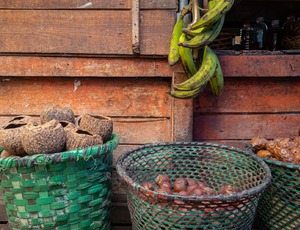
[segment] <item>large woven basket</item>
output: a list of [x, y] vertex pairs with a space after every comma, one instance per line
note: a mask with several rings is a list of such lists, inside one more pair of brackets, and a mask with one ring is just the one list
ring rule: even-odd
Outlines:
[[[266, 162], [270, 169], [272, 174], [272, 183], [270, 187], [264, 192], [259, 201], [257, 212], [257, 222], [260, 229], [268, 230], [269, 229], [293, 229], [297, 230], [300, 229], [300, 165], [292, 164], [270, 159], [265, 159], [261, 158]], [[255, 152], [250, 147], [246, 147], [248, 152]]]
[[[133, 227], [134, 230], [169, 229], [251, 229], [258, 200], [261, 194], [268, 186], [271, 180], [271, 174], [267, 165], [260, 159], [254, 155], [246, 153], [241, 150], [221, 145], [208, 143], [194, 142], [189, 143], [183, 142], [177, 142], [175, 143], [162, 143], [145, 145], [131, 150], [122, 154], [117, 161], [117, 171], [122, 178], [127, 182], [127, 199]], [[232, 185], [239, 189], [239, 192], [228, 195], [185, 196], [176, 194], [167, 194], [149, 190], [141, 185], [143, 181], [154, 181], [159, 174], [163, 174], [171, 178], [173, 184], [177, 178], [182, 177], [205, 181], [212, 188], [217, 190], [224, 184]]]
[[113, 150], [117, 147], [119, 140], [117, 134], [112, 134], [112, 139], [102, 145], [51, 154], [38, 154], [20, 158], [12, 157], [0, 159], [0, 168], [1, 188], [8, 218], [9, 225], [12, 230], [29, 229], [101, 229], [106, 230], [110, 228], [111, 188], [112, 154]]

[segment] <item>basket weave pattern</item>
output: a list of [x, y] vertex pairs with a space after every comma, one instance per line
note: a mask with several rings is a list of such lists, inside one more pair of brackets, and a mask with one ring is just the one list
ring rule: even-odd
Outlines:
[[268, 159], [264, 159], [270, 168], [272, 175], [272, 184], [263, 194], [259, 202], [257, 210], [257, 220], [258, 224], [261, 229], [300, 229], [300, 165], [297, 165]]
[[118, 139], [117, 135], [113, 134], [112, 139], [103, 145], [96, 146], [59, 153], [51, 154], [38, 154], [21, 158], [10, 158], [0, 159], [1, 185], [2, 192], [10, 227], [12, 230], [29, 229], [101, 229], [106, 230], [110, 228], [111, 186], [112, 152], [118, 144]]
[[[123, 154], [117, 161], [117, 170], [120, 175], [128, 184], [127, 196], [129, 209], [134, 230], [147, 229], [251, 229], [258, 200], [262, 191], [270, 184], [271, 176], [269, 169], [265, 163], [252, 154], [248, 155], [240, 150], [215, 144], [205, 143], [193, 143], [164, 143], [153, 145], [146, 145]], [[142, 181], [153, 181], [160, 173], [170, 177], [173, 183], [177, 178], [184, 177], [205, 181], [210, 187], [217, 191], [223, 184], [232, 185], [237, 188], [240, 192], [230, 195], [184, 196], [176, 194], [166, 194], [148, 190], [141, 186]]]

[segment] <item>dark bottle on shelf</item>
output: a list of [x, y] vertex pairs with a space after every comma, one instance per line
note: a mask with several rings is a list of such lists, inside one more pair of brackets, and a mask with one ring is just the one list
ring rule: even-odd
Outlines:
[[253, 29], [250, 24], [251, 23], [247, 21], [243, 23], [243, 28], [240, 29], [241, 46], [241, 49], [244, 50], [248, 50], [252, 49], [252, 43]]
[[279, 20], [272, 20], [271, 24], [271, 28], [268, 31], [268, 50], [275, 51], [275, 50], [279, 50], [282, 48], [280, 47], [281, 33], [282, 31], [279, 22]]
[[264, 21], [264, 17], [259, 17], [256, 19], [256, 23], [253, 27], [253, 49], [258, 50], [266, 50], [267, 48], [267, 35], [268, 27]]

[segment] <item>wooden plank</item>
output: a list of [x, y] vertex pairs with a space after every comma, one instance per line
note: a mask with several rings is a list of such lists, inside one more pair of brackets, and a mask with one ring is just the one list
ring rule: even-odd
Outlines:
[[218, 56], [223, 70], [226, 76], [235, 77], [241, 77], [239, 76], [248, 77], [282, 77], [286, 76], [295, 77], [300, 76], [300, 55], [269, 55], [261, 56], [253, 55], [245, 56], [240, 55], [236, 56], [229, 56], [231, 57], [223, 56]]
[[[0, 25], [1, 29], [0, 34], [0, 52], [7, 53], [37, 53], [45, 55], [46, 53], [55, 54], [89, 54], [132, 55], [132, 44], [131, 33], [127, 32], [131, 30], [131, 11], [122, 11], [104, 10], [100, 11], [94, 10], [85, 11], [55, 10], [0, 10]], [[176, 18], [176, 11], [160, 10], [158, 11], [145, 11], [141, 12], [141, 29], [140, 33], [141, 43], [141, 55], [167, 55], [169, 48], [169, 43], [172, 32], [172, 25], [174, 25]]]
[[300, 118], [299, 113], [283, 114], [227, 114], [205, 115], [200, 115], [194, 116], [194, 133], [193, 138], [196, 140], [220, 140], [224, 139], [229, 140], [237, 140], [250, 139], [254, 136], [261, 136], [270, 139], [280, 137], [291, 137], [299, 135], [300, 123]]
[[43, 57], [21, 56], [0, 56], [0, 76], [29, 77], [35, 76], [40, 77], [141, 77], [172, 77], [174, 71], [177, 72], [183, 71], [181, 65], [175, 65], [171, 67], [168, 63], [166, 59], [147, 59], [143, 58], [101, 57], [96, 58], [90, 57], [86, 58], [70, 57]]
[[[125, 0], [112, 0], [108, 1], [98, 0], [89, 1], [85, 0], [50, 0], [46, 1], [42, 0], [29, 0], [25, 1], [21, 0], [6, 0], [0, 2], [0, 9], [131, 9], [131, 1]], [[177, 9], [178, 5], [177, 0], [154, 0], [150, 1], [146, 0], [141, 0], [141, 9]]]
[[127, 117], [156, 117], [164, 119], [171, 116], [171, 110], [170, 97], [165, 93], [169, 88], [170, 82], [168, 79], [156, 78], [155, 80], [150, 78], [26, 78], [6, 78], [0, 81], [0, 102], [1, 108], [0, 115], [17, 115], [21, 113], [31, 115], [39, 115], [46, 105], [69, 106], [77, 115], [87, 113], [101, 114], [114, 117], [116, 116]]
[[300, 78], [295, 77], [283, 78], [246, 78], [242, 77], [236, 78], [225, 77], [225, 82], [224, 89], [220, 97], [215, 97], [212, 93], [209, 86], [208, 86], [200, 97], [195, 98], [194, 103], [194, 113], [243, 113], [247, 112], [252, 113], [264, 113], [299, 112], [300, 106]]
[[[174, 129], [172, 133], [174, 134], [174, 141], [192, 141], [193, 137], [192, 138], [193, 122], [193, 101], [192, 99], [188, 100], [182, 100], [173, 98], [173, 103], [174, 103], [172, 107], [173, 109], [173, 126], [172, 126]], [[173, 76], [173, 84], [178, 84], [178, 83], [183, 81], [186, 79], [186, 75], [183, 73], [177, 73], [175, 72]]]
[[139, 54], [140, 52], [140, 1], [138, 0], [132, 0], [132, 10], [131, 8], [132, 16], [132, 50], [134, 54]]

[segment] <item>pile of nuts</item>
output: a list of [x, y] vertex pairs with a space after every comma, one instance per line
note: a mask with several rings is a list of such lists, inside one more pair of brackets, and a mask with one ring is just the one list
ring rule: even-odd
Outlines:
[[300, 164], [300, 136], [296, 136], [298, 137], [290, 138], [277, 138], [270, 140], [265, 139], [267, 138], [259, 137], [253, 137], [250, 141], [249, 143], [252, 148], [257, 155], [263, 158], [271, 159], [295, 164]]
[[[218, 194], [229, 195], [238, 192], [236, 188], [230, 185], [223, 185], [216, 191], [212, 188], [206, 183], [202, 181], [189, 178], [177, 178], [172, 185], [171, 178], [163, 174], [159, 174], [155, 179], [154, 183], [147, 181], [142, 182], [141, 185], [148, 190], [145, 195], [149, 197], [153, 196], [153, 191], [164, 194], [169, 195], [171, 194], [185, 196], [199, 196], [220, 195]], [[162, 197], [164, 196], [159, 196]]]

